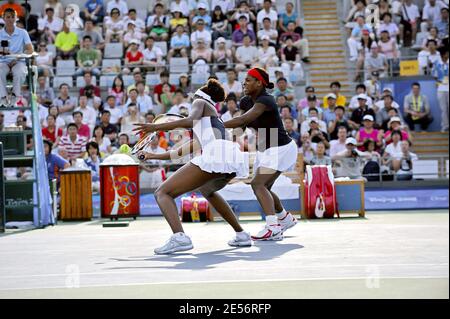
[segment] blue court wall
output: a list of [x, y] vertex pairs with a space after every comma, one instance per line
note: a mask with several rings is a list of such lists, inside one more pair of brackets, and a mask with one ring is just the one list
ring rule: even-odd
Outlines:
[[430, 76], [415, 76], [411, 77], [400, 77], [385, 79], [380, 80], [382, 89], [389, 88], [393, 90], [394, 99], [400, 106], [400, 111], [403, 115], [403, 107], [404, 97], [411, 93], [411, 87], [412, 83], [417, 82], [421, 85], [421, 91], [423, 95], [427, 96], [429, 101], [432, 115], [434, 119], [430, 126], [429, 125], [428, 131], [440, 131], [441, 113], [437, 97], [437, 91], [436, 82], [434, 78]]

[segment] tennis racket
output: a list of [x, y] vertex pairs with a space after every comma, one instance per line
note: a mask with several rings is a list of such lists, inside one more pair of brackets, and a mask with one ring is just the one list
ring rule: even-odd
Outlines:
[[[133, 147], [131, 151], [131, 155], [135, 155], [141, 151], [146, 151], [148, 148], [151, 142], [156, 136], [159, 132], [151, 132], [153, 133], [148, 133], [142, 136], [138, 141]], [[167, 123], [179, 120], [185, 118], [184, 116], [177, 114], [172, 114], [168, 113], [166, 114], [161, 114], [156, 117], [155, 118], [152, 123], [156, 124], [160, 124]], [[145, 155], [141, 155], [138, 157], [141, 161], [145, 159]]]

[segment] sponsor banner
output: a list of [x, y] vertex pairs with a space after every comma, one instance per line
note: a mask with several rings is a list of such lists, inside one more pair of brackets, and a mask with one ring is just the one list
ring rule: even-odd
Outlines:
[[448, 189], [424, 189], [402, 190], [388, 189], [390, 190], [366, 190], [365, 195], [365, 210], [391, 210], [414, 209], [434, 209], [449, 208], [449, 193]]

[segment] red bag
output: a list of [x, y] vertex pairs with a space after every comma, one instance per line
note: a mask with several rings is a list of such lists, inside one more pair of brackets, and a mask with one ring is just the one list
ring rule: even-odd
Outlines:
[[335, 185], [334, 182], [334, 177], [331, 166], [319, 165], [313, 166], [307, 165], [304, 184], [305, 189], [304, 196], [304, 206], [308, 218], [333, 218], [336, 213], [339, 218], [339, 216], [337, 205]]

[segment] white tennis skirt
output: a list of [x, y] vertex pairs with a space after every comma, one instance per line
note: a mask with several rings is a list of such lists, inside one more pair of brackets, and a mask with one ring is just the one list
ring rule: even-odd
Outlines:
[[255, 173], [257, 168], [262, 167], [282, 172], [286, 171], [294, 166], [297, 160], [298, 149], [297, 145], [293, 139], [291, 142], [283, 146], [276, 147], [272, 147], [267, 149], [263, 152], [257, 152], [253, 168], [253, 170]]
[[227, 174], [236, 173], [237, 177], [246, 177], [249, 173], [249, 166], [245, 154], [241, 152], [238, 145], [230, 141], [226, 140], [218, 139], [207, 144], [202, 150], [202, 154], [192, 159], [191, 162], [202, 170], [211, 173], [225, 173]]

